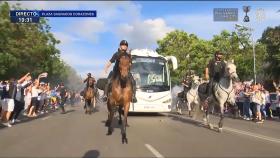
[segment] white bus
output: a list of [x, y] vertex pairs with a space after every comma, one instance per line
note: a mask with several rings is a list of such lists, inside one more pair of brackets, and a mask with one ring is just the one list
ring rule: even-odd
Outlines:
[[165, 57], [161, 55], [154, 51], [146, 49], [135, 49], [131, 51], [132, 59], [132, 63], [131, 72], [136, 82], [136, 93], [137, 103], [131, 103], [129, 112], [171, 112], [171, 85], [170, 72], [168, 66], [168, 61], [170, 61], [174, 70], [177, 69], [177, 59], [173, 56], [167, 56]]

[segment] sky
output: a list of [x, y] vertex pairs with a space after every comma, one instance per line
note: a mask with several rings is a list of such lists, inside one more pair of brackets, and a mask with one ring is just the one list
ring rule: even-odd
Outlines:
[[[22, 7], [27, 9], [48, 10], [97, 10], [97, 17], [86, 18], [82, 17], [67, 18], [57, 17], [49, 18], [49, 23], [51, 27], [51, 31], [61, 42], [57, 47], [61, 52], [61, 58], [78, 72], [84, 78], [89, 71], [97, 78], [106, 76], [103, 72], [105, 64], [117, 50], [120, 40], [125, 39], [127, 40], [131, 49], [140, 48], [146, 48], [154, 50], [157, 46], [157, 40], [163, 39], [168, 33], [177, 29], [195, 34], [200, 38], [208, 40], [212, 39], [213, 35], [217, 35], [223, 30], [235, 31], [235, 24], [241, 24], [250, 27], [254, 29], [253, 38], [257, 39], [261, 37], [263, 31], [268, 27], [274, 27], [280, 24], [280, 12], [276, 12], [280, 9], [280, 2], [274, 1], [229, 1], [225, 2], [217, 1], [179, 1], [175, 2], [169, 1], [23, 1], [19, 2], [9, 1], [10, 4], [20, 3]], [[213, 22], [213, 8], [239, 8], [238, 22]], [[250, 23], [243, 23], [244, 14], [242, 6], [251, 6], [251, 10], [248, 14], [250, 18]], [[261, 20], [257, 20], [256, 15], [259, 8], [264, 10], [264, 18]]]

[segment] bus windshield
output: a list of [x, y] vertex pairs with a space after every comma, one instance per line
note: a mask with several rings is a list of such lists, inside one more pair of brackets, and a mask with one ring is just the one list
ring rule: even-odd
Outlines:
[[137, 89], [141, 89], [142, 91], [153, 92], [159, 92], [166, 91], [170, 90], [170, 88], [166, 63], [166, 60], [162, 58], [146, 57], [133, 57], [132, 62], [131, 72], [136, 82], [136, 85]]

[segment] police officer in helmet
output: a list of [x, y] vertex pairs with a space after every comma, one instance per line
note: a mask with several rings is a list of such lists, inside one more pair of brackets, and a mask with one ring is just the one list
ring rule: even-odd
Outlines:
[[213, 84], [219, 82], [220, 79], [224, 73], [224, 69], [226, 65], [227, 64], [223, 61], [223, 57], [224, 53], [220, 51], [216, 51], [214, 55], [214, 58], [210, 60], [205, 71], [205, 76], [206, 80], [209, 80], [209, 82], [207, 90], [208, 91], [208, 95], [210, 95]]
[[[115, 63], [112, 73], [111, 71], [108, 77], [108, 82], [106, 86], [105, 87], [103, 101], [107, 101], [108, 94], [110, 89], [111, 89], [111, 78], [113, 74], [113, 73], [117, 73], [119, 70], [119, 64], [121, 56], [125, 55], [129, 55], [128, 48], [128, 42], [126, 40], [122, 40], [119, 45], [118, 51], [115, 53], [113, 55], [109, 62], [106, 64], [105, 69], [105, 74], [107, 74], [108, 70], [112, 64], [113, 63]], [[129, 71], [129, 79], [131, 80], [132, 84], [132, 88], [133, 92], [132, 101], [133, 103], [137, 102], [136, 95], [135, 97], [136, 91], [136, 83], [131, 73]]]

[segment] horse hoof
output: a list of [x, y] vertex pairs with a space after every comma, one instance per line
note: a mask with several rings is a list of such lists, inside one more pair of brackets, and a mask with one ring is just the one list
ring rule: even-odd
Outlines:
[[223, 129], [222, 128], [218, 128], [218, 132], [221, 133], [222, 133]]
[[107, 135], [110, 136], [108, 135], [112, 135], [112, 131], [108, 131]]
[[127, 145], [128, 141], [125, 133], [123, 133], [122, 136], [122, 141], [123, 145], [125, 142]]
[[127, 138], [123, 138], [122, 140], [122, 144], [128, 144], [128, 139]]

